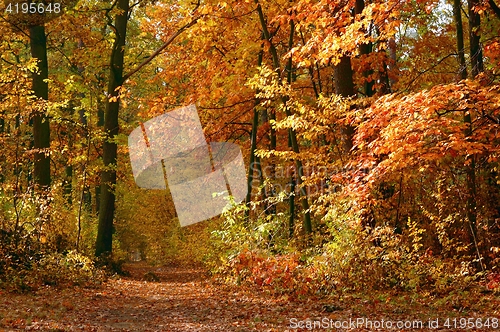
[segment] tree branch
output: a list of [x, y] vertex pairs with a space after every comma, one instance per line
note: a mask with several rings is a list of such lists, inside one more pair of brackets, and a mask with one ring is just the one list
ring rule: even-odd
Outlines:
[[500, 20], [500, 9], [497, 4], [496, 4], [494, 0], [489, 0], [488, 2], [491, 7], [493, 11]]
[[418, 75], [411, 80], [407, 85], [405, 89], [405, 90], [409, 90], [412, 85], [424, 74], [432, 70], [442, 63], [444, 61], [450, 57], [459, 55], [456, 53], [451, 53], [447, 55], [439, 60], [434, 64], [428, 68], [422, 71], [418, 71]]
[[199, 106], [198, 109], [213, 110], [218, 110], [222, 109], [231, 108], [237, 105], [246, 103], [255, 101], [254, 100], [253, 98], [251, 99], [249, 99], [236, 102], [232, 104], [218, 107], [215, 106], [211, 107], [203, 107]]
[[183, 26], [172, 35], [168, 39], [165, 43], [152, 54], [145, 60], [135, 68], [124, 76], [122, 82], [124, 82], [141, 69], [148, 64], [156, 57], [166, 48], [180, 35], [186, 30], [197, 23], [197, 21], [202, 17], [200, 16], [199, 16]]
[[13, 23], [8, 20], [2, 15], [0, 13], [0, 18], [4, 20], [4, 21], [12, 26], [17, 30], [24, 35], [29, 38], [29, 34], [28, 34], [21, 28], [17, 25]]

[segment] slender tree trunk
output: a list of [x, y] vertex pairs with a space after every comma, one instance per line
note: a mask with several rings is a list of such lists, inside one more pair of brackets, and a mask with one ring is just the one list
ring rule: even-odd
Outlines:
[[[86, 129], [87, 139], [87, 152], [90, 148], [90, 139], [91, 131], [89, 130], [87, 117], [85, 109], [79, 109], [79, 120], [82, 126]], [[86, 185], [84, 179], [84, 185], [83, 194], [84, 204], [87, 212], [92, 213], [92, 194], [90, 186]], [[87, 169], [86, 171], [88, 160], [88, 152], [87, 155], [86, 161], [82, 168], [82, 172], [84, 175], [85, 180], [86, 176]], [[82, 40], [83, 39], [79, 39], [78, 44], [78, 48], [84, 48], [85, 46]], [[85, 68], [79, 65], [78, 69], [79, 73], [84, 73]], [[98, 113], [99, 113], [102, 108], [102, 104], [98, 103]], [[80, 93], [79, 96], [81, 99], [85, 98], [85, 93]], [[80, 211], [79, 215], [80, 217], [81, 213]], [[99, 117], [102, 115], [98, 114]]]
[[[467, 191], [468, 191], [466, 207], [466, 213], [469, 225], [471, 249], [471, 253], [475, 251], [479, 257], [480, 266], [483, 267], [478, 247], [477, 230], [477, 222], [476, 199], [477, 193], [476, 184], [475, 161], [475, 155], [471, 155], [467, 157], [469, 164], [466, 168]], [[471, 67], [471, 72], [473, 77], [477, 76], [484, 69], [483, 65], [482, 52], [480, 44], [480, 15], [474, 11], [474, 7], [479, 4], [478, 0], [468, 0], [469, 18], [469, 28]], [[461, 15], [455, 13], [455, 17], [457, 28], [457, 44], [460, 62], [460, 53], [463, 53], [463, 32], [460, 31], [459, 24], [461, 19]], [[467, 125], [465, 136], [472, 136], [473, 128], [471, 110], [468, 110], [464, 116], [464, 121]], [[460, 70], [461, 77], [466, 77], [466, 72], [464, 68]], [[454, 0], [454, 6], [461, 6], [460, 1]], [[454, 12], [458, 11], [457, 7]], [[462, 36], [459, 35], [461, 32]]]
[[[97, 128], [104, 128], [104, 116], [105, 110], [106, 100], [106, 96], [100, 95], [97, 102], [98, 103], [97, 108]], [[100, 205], [100, 199], [101, 187], [99, 182], [97, 182], [94, 189], [95, 205], [95, 211], [96, 215], [99, 215]], [[102, 76], [99, 76], [98, 81], [98, 86], [101, 86], [102, 82], [104, 86]], [[101, 34], [104, 35], [106, 34], [106, 24], [101, 29]]]
[[[336, 65], [334, 73], [336, 93], [344, 97], [354, 97], [354, 91], [353, 72], [351, 64], [351, 60], [349, 56], [343, 56], [338, 64]], [[342, 128], [342, 134], [343, 148], [345, 153], [349, 154], [353, 146], [354, 127], [348, 124]]]
[[[267, 27], [267, 22], [258, 0], [254, 0], [257, 5], [257, 11], [261, 27], [262, 39], [270, 42], [269, 51], [272, 57], [275, 71], [279, 72], [279, 61], [277, 51], [274, 45], [271, 41], [271, 37]], [[266, 108], [262, 111], [263, 123], [269, 123], [276, 120], [275, 110]], [[276, 131], [271, 124], [270, 126], [269, 137], [269, 150], [276, 150], [277, 142]], [[271, 157], [270, 164], [270, 172], [269, 176], [271, 180], [273, 182], [276, 176], [276, 167], [274, 157]], [[265, 209], [266, 214], [271, 215], [276, 214], [276, 204], [266, 204]], [[273, 184], [272, 182], [270, 189], [264, 188], [264, 195], [266, 198], [275, 196]]]
[[[299, 159], [296, 160], [297, 174], [298, 172], [297, 182], [300, 187], [300, 193], [302, 198], [301, 202], [304, 213], [304, 217], [303, 224], [306, 234], [312, 233], [312, 223], [309, 208], [308, 196], [305, 187], [301, 185], [302, 183], [302, 178], [304, 175], [304, 171], [302, 161]], [[298, 155], [300, 152], [296, 134], [294, 130], [290, 128], [289, 130], [289, 134], [291, 146], [293, 151]], [[288, 49], [291, 50], [293, 46], [293, 40], [295, 32], [295, 25], [293, 19], [290, 22], [290, 34], [289, 38]], [[290, 57], [287, 64], [286, 68], [287, 74], [287, 81], [290, 85], [292, 81], [292, 58]], [[291, 117], [292, 113], [287, 105], [288, 100], [284, 99], [283, 102], [285, 106], [285, 110], [287, 117]], [[293, 210], [294, 211], [290, 210], [290, 215], [293, 216], [295, 207], [293, 204]], [[292, 209], [292, 206], [289, 208]]]
[[479, 5], [479, 0], [468, 0], [469, 24], [470, 47], [471, 69], [472, 76], [474, 77], [484, 70], [482, 51], [480, 43], [480, 14], [475, 12], [474, 8]]
[[[98, 102], [98, 107], [97, 111], [98, 115], [98, 119], [97, 126], [101, 128], [104, 127], [104, 110], [103, 105], [106, 105], [105, 96], [102, 101]], [[98, 216], [99, 213], [100, 207], [100, 200], [101, 186], [98, 182], [95, 186], [94, 192], [95, 202], [95, 212]]]
[[389, 92], [392, 91], [393, 87], [397, 82], [397, 80], [395, 77], [396, 72], [399, 76], [397, 62], [397, 47], [396, 40], [394, 37], [390, 37], [387, 43], [389, 55], [389, 62], [387, 66], [388, 70], [393, 75], [389, 75]]
[[[289, 219], [288, 224], [289, 234], [289, 238], [293, 238], [294, 231], [295, 225], [295, 199], [296, 179], [296, 174], [295, 170], [292, 169], [292, 174], [290, 174], [290, 185], [289, 206]], [[292, 146], [291, 136], [289, 132], [288, 138], [289, 136], [289, 147], [293, 147]]]
[[[274, 69], [279, 73], [280, 64], [280, 60], [276, 49], [272, 41], [262, 9], [261, 5], [259, 4], [258, 0], [255, 0], [263, 34], [265, 39], [269, 41], [270, 45], [269, 50], [273, 61]], [[302, 197], [302, 206], [304, 210], [304, 229], [307, 235], [312, 232], [312, 226], [309, 208], [308, 196], [304, 187], [301, 186], [300, 192]], [[292, 128], [288, 131], [290, 132], [293, 151], [298, 155], [300, 151], [295, 132]], [[297, 179], [297, 184], [300, 186], [302, 182], [303, 172], [302, 160], [296, 159], [296, 165], [298, 174]], [[293, 37], [295, 32], [295, 28], [293, 20], [290, 23], [290, 27], [289, 50], [293, 45]], [[286, 114], [288, 117], [292, 115], [290, 110], [287, 106], [287, 98], [282, 98]], [[290, 57], [287, 66], [288, 78], [291, 82], [292, 75], [291, 61]]]
[[[246, 206], [247, 204], [246, 217], [248, 219], [250, 215], [250, 206], [253, 184], [254, 180], [255, 160], [256, 160], [255, 155], [256, 146], [259, 115], [258, 107], [259, 103], [259, 100], [256, 100], [255, 102], [253, 118], [251, 136], [251, 147], [249, 165], [247, 185]], [[262, 64], [263, 56], [263, 50], [259, 51], [257, 66], [258, 64], [259, 68]]]
[[[264, 186], [265, 182], [264, 174], [263, 173], [261, 161], [259, 157], [255, 155], [255, 159], [257, 171], [259, 175], [259, 184], [261, 188], [261, 199], [266, 205], [267, 196], [266, 191]], [[264, 210], [267, 209], [267, 204], [264, 208]]]
[[[250, 204], [253, 185], [254, 178], [255, 162], [256, 138], [257, 140], [258, 117], [259, 115], [258, 110], [256, 105], [254, 108], [254, 114], [252, 126], [251, 137], [251, 147], [249, 165], [247, 185], [247, 189], [248, 189], [246, 197], [246, 201], [247, 207], [251, 207], [248, 205]], [[248, 216], [248, 210], [247, 212], [247, 218]]]
[[[359, 46], [359, 52], [361, 56], [366, 55], [372, 52], [373, 45], [370, 41], [369, 43], [364, 43]], [[373, 89], [374, 81], [365, 81], [363, 88], [365, 96], [369, 97], [373, 95]], [[355, 14], [357, 15], [362, 13], [365, 7], [365, 0], [356, 0], [355, 7]], [[373, 73], [373, 69], [363, 71], [363, 75], [366, 79]], [[369, 33], [369, 31], [365, 31], [365, 33]]]
[[457, 49], [458, 55], [459, 69], [458, 73], [460, 79], [467, 79], [467, 69], [465, 57], [464, 37], [462, 19], [461, 8], [462, 10], [461, 0], [454, 0], [453, 6], [453, 10], [456, 29]]
[[72, 204], [72, 193], [73, 189], [72, 185], [73, 171], [73, 167], [72, 165], [69, 165], [65, 166], [65, 175], [63, 183], [63, 188], [64, 196], [66, 200], [66, 204], [69, 206], [73, 205]]
[[259, 113], [256, 105], [254, 108], [254, 114], [252, 126], [251, 139], [251, 147], [249, 165], [247, 184], [247, 193], [245, 201], [248, 209], [246, 211], [246, 218], [249, 218], [250, 212], [250, 206], [253, 184], [254, 180], [255, 160], [256, 141], [257, 137], [258, 121]]
[[[73, 165], [70, 164], [70, 160], [69, 155], [65, 161], [66, 165], [64, 168], [65, 170], [63, 180], [62, 182], [63, 196], [66, 202], [65, 202], [68, 207], [71, 207], [73, 200], [72, 193], [73, 195], [73, 187], [72, 183], [73, 177]], [[61, 134], [66, 137], [67, 141], [68, 150], [73, 151], [74, 139], [73, 133], [75, 129], [74, 126], [70, 126], [67, 130], [63, 131]], [[73, 114], [73, 106], [71, 102], [69, 106], [66, 110], [67, 115], [71, 118]]]
[[[49, 148], [50, 150], [50, 129], [49, 120], [45, 113], [46, 106], [44, 104], [43, 109], [35, 111], [32, 119], [35, 155], [34, 158], [34, 177], [35, 185], [41, 189], [48, 189], [51, 182]], [[32, 87], [35, 96], [45, 102], [48, 100], [48, 71], [47, 50], [45, 30], [43, 25], [30, 27], [30, 40], [31, 56], [37, 60], [38, 71], [32, 74]]]
[[[476, 185], [475, 160], [475, 155], [471, 155], [466, 158], [469, 160], [469, 164], [466, 168], [466, 172], [467, 190], [468, 191], [466, 207], [466, 213], [469, 225], [470, 236], [470, 240], [472, 252], [477, 251], [479, 256], [478, 246], [477, 231], [477, 222], [476, 199], [477, 194]], [[470, 136], [473, 130], [472, 126], [472, 122], [470, 110], [464, 115], [464, 121], [467, 125], [466, 136]]]
[[[276, 158], [273, 156], [270, 161], [271, 161], [270, 166], [270, 172], [269, 176], [271, 180], [271, 185], [270, 190], [266, 190], [266, 197], [275, 197], [276, 193], [274, 185], [274, 182], [276, 178]], [[276, 150], [277, 144], [277, 136], [276, 131], [272, 125], [270, 125], [270, 129], [269, 138], [270, 142], [269, 145], [269, 149], [272, 151]], [[265, 110], [267, 114], [270, 122], [276, 122], [276, 113], [274, 109]], [[275, 203], [272, 203], [266, 207], [266, 214], [273, 215], [277, 212]]]
[[336, 65], [334, 74], [335, 78], [335, 85], [337, 94], [338, 94], [344, 97], [351, 97], [355, 95], [354, 91], [353, 72], [351, 64], [351, 60], [349, 56], [343, 56], [340, 60], [339, 64]]
[[[0, 116], [0, 135], [1, 133], [2, 137], [5, 132], [5, 122], [4, 118], [5, 114], [3, 112]], [[5, 181], [5, 174], [1, 173], [0, 176], [0, 183], [4, 183]], [[5, 163], [6, 159], [7, 158], [2, 156], [1, 158], [2, 164]], [[5, 227], [1, 227], [4, 228], [5, 230]]]
[[100, 256], [105, 253], [112, 253], [112, 244], [113, 224], [115, 208], [115, 195], [117, 156], [117, 143], [113, 140], [119, 132], [118, 124], [119, 104], [117, 88], [121, 86], [123, 82], [123, 76], [124, 54], [128, 18], [129, 4], [129, 0], [117, 0], [117, 8], [120, 12], [115, 16], [115, 39], [110, 61], [110, 73], [107, 94], [108, 98], [106, 102], [104, 127], [105, 139], [103, 145], [103, 157], [104, 169], [101, 174], [101, 180], [100, 182], [101, 188], [99, 218], [98, 231], [95, 248], [95, 255]]

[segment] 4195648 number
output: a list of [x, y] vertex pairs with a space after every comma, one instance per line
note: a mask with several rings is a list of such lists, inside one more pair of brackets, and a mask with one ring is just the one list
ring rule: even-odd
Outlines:
[[6, 13], [11, 14], [21, 14], [19, 13], [28, 14], [59, 13], [61, 12], [61, 3], [46, 3], [48, 4], [40, 3], [34, 3], [22, 2], [20, 3], [9, 3], [5, 10]]
[[488, 329], [499, 329], [499, 318], [447, 318], [444, 323], [443, 326], [447, 328], [460, 329], [485, 328]]

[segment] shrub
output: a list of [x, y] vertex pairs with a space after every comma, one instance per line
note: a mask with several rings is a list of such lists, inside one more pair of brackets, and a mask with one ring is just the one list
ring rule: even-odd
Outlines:
[[32, 260], [27, 264], [22, 265], [16, 264], [10, 264], [3, 272], [1, 276], [2, 287], [14, 291], [21, 291], [34, 290], [41, 286], [46, 285], [62, 287], [77, 286], [82, 286], [89, 287], [98, 285], [104, 281], [105, 275], [103, 271], [95, 267], [93, 260], [74, 251], [70, 251], [64, 254], [60, 253], [46, 253]]

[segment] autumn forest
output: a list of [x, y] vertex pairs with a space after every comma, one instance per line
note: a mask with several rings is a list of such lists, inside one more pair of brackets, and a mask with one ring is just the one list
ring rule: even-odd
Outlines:
[[[258, 321], [240, 313], [250, 309], [239, 302], [239, 311], [200, 331], [309, 329], [293, 317], [306, 317], [296, 306], [317, 310], [325, 317], [346, 317], [349, 307], [362, 316], [419, 312], [423, 303], [432, 303], [426, 317], [444, 311], [448, 317], [473, 317], [476, 330], [498, 328], [500, 275], [500, 2], [493, 0], [231, 0], [227, 1], [113, 0], [4, 0], [0, 5], [0, 291], [11, 294], [11, 301], [0, 304], [0, 327], [24, 328], [42, 326], [55, 331], [73, 330], [75, 326], [62, 322], [96, 299], [117, 299], [137, 284], [152, 299], [165, 282], [180, 287], [173, 296], [187, 296], [181, 291], [189, 282], [224, 300], [241, 293], [273, 299]], [[235, 143], [241, 148], [246, 175], [247, 196], [240, 202], [231, 201], [219, 216], [181, 228], [170, 190], [143, 189], [136, 184], [129, 154], [128, 135], [149, 120], [187, 105], [195, 105], [207, 141]], [[58, 299], [28, 314], [10, 310], [14, 302], [22, 308], [30, 297]], [[153, 324], [159, 313], [146, 319], [142, 330], [189, 331], [194, 327]], [[136, 326], [82, 325], [79, 330], [141, 330]], [[66, 291], [79, 293], [86, 303], [73, 303]], [[180, 302], [183, 318], [193, 314]], [[272, 313], [282, 303], [284, 312]]]

